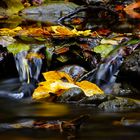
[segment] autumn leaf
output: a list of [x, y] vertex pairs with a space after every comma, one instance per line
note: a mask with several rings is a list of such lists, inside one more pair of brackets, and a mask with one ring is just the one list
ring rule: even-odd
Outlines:
[[75, 84], [67, 82], [64, 82], [60, 80], [55, 80], [57, 81], [47, 81], [39, 83], [39, 87], [35, 89], [34, 93], [33, 94], [33, 99], [39, 99], [46, 98], [50, 96], [50, 93], [53, 93], [57, 95], [57, 96], [61, 95], [61, 93], [65, 90], [70, 89], [68, 88], [79, 87], [75, 85]]
[[136, 12], [136, 8], [137, 10], [140, 6], [140, 2], [135, 2], [125, 7], [124, 10], [130, 17], [135, 18], [140, 18], [140, 13], [138, 12]]
[[50, 72], [43, 73], [43, 75], [46, 81], [51, 81], [62, 80], [66, 81], [70, 83], [74, 83], [73, 79], [66, 73], [64, 72], [52, 71], [48, 71]]
[[36, 100], [40, 99], [50, 97], [50, 93], [53, 93], [57, 95], [58, 96], [60, 96], [63, 92], [63, 91], [74, 87], [81, 88], [84, 92], [86, 96], [91, 96], [95, 94], [103, 94], [103, 91], [96, 85], [92, 83], [87, 81], [77, 82], [75, 83], [73, 79], [67, 74], [64, 72], [52, 71], [48, 71], [50, 72], [43, 73], [43, 75], [46, 81], [42, 82], [40, 82], [38, 87], [35, 90], [32, 96], [33, 98], [34, 99], [38, 99]]
[[123, 5], [116, 5], [115, 8], [116, 11], [122, 11], [124, 7]]
[[76, 82], [76, 85], [80, 87], [84, 92], [86, 95], [87, 96], [91, 96], [95, 94], [103, 94], [104, 93], [97, 85], [92, 83], [88, 81], [82, 81], [80, 82]]
[[18, 32], [22, 30], [22, 28], [18, 26], [18, 27], [12, 29], [6, 28], [4, 28], [0, 29], [0, 35], [5, 36], [13, 36], [17, 35]]
[[114, 48], [113, 45], [107, 44], [102, 44], [93, 48], [94, 52], [102, 54], [101, 55], [102, 58], [103, 56], [103, 58], [107, 56]]
[[77, 24], [77, 25], [82, 23], [84, 21], [82, 19], [77, 17], [77, 18], [72, 19], [71, 23], [72, 21], [72, 24]]
[[74, 34], [78, 36], [83, 35], [83, 36], [87, 36], [91, 35], [91, 30], [79, 31], [78, 31], [75, 29], [72, 30], [73, 34]]
[[51, 26], [51, 31], [54, 32], [54, 35], [67, 36], [81, 36], [79, 35], [87, 36], [91, 35], [91, 30], [79, 31], [78, 31], [75, 29], [71, 30], [63, 26]]
[[93, 36], [105, 36], [109, 34], [110, 33], [112, 32], [108, 29], [104, 29], [102, 28], [100, 29], [99, 29], [95, 31], [90, 35]]
[[27, 51], [31, 48], [30, 47], [28, 44], [18, 43], [15, 42], [15, 43], [8, 45], [7, 49], [9, 50], [7, 51], [14, 53], [12, 54], [16, 54], [22, 51]]
[[69, 36], [73, 36], [74, 35], [73, 32], [70, 32], [72, 31], [67, 28], [63, 26], [51, 26], [52, 33], [53, 31], [55, 35], [67, 36], [65, 35]]

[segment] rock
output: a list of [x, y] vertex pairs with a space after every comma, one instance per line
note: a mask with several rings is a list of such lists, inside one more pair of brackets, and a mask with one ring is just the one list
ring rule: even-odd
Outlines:
[[74, 80], [76, 80], [82, 76], [86, 71], [83, 67], [76, 65], [67, 65], [59, 69], [59, 71], [65, 72], [71, 76]]
[[18, 73], [15, 65], [15, 61], [12, 53], [9, 53], [5, 47], [2, 47], [0, 44], [0, 79], [13, 77], [17, 77], [18, 75]]
[[[137, 49], [137, 50], [125, 59], [120, 69], [120, 73], [119, 71], [117, 80], [122, 83], [126, 83], [128, 84], [123, 85], [125, 84], [122, 85], [126, 87], [125, 85], [127, 85], [128, 88], [129, 86], [132, 90], [137, 89], [138, 93], [140, 89], [139, 82], [140, 84], [140, 49]], [[131, 84], [131, 88], [130, 86]]]
[[139, 96], [139, 90], [130, 85], [126, 83], [120, 84], [122, 83], [115, 83], [113, 86], [112, 90], [112, 94], [116, 96], [127, 97], [133, 98], [137, 98], [138, 100]]
[[85, 104], [94, 105], [98, 105], [102, 103], [103, 102], [115, 99], [115, 97], [111, 95], [101, 94], [96, 94], [94, 95], [89, 97], [85, 97], [78, 102], [80, 104], [84, 104], [87, 105]]
[[130, 111], [135, 110], [139, 108], [140, 108], [140, 107], [134, 100], [127, 98], [116, 98], [116, 99], [108, 101], [106, 101], [102, 103], [98, 106], [99, 108], [105, 111], [112, 112], [128, 111]]
[[47, 23], [56, 24], [57, 20], [61, 17], [73, 11], [77, 6], [76, 4], [68, 2], [67, 3], [61, 2], [54, 2], [56, 3], [52, 3], [45, 5], [38, 6], [36, 7], [32, 7], [26, 8], [20, 12], [20, 15], [25, 19], [35, 21], [39, 21]]
[[71, 88], [65, 91], [62, 95], [58, 97], [58, 102], [73, 102], [78, 101], [85, 97], [86, 97], [86, 96], [82, 90], [80, 88], [74, 87], [75, 88]]

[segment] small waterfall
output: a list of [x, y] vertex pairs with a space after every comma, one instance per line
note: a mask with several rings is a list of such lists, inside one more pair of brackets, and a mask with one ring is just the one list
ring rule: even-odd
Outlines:
[[31, 47], [33, 48], [29, 51], [22, 51], [16, 54], [15, 57], [15, 61], [17, 69], [19, 74], [19, 78], [21, 82], [27, 82], [29, 84], [31, 81], [31, 79], [38, 80], [41, 70], [42, 66], [42, 61], [43, 55], [42, 55], [38, 53], [41, 48], [45, 46], [40, 46], [42, 47]]
[[115, 84], [117, 74], [119, 70], [119, 68], [121, 65], [123, 61], [123, 56], [119, 54], [115, 54], [117, 55], [111, 59], [110, 60], [106, 62], [101, 64], [97, 70], [95, 76], [94, 81], [95, 79], [95, 83], [101, 87], [105, 92], [106, 93], [110, 93], [111, 91], [111, 86], [113, 86], [114, 82]]

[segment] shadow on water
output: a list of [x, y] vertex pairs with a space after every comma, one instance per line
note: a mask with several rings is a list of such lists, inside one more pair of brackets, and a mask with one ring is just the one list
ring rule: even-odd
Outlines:
[[[106, 139], [110, 140], [114, 139], [116, 140], [124, 138], [126, 138], [129, 140], [133, 139], [138, 140], [140, 136], [139, 132], [140, 124], [140, 114], [139, 112], [117, 113], [109, 113], [102, 112], [93, 107], [87, 107], [71, 105], [62, 105], [43, 103], [38, 104], [40, 103], [28, 104], [27, 106], [27, 102], [23, 101], [17, 102], [10, 100], [6, 99], [6, 100], [2, 99], [2, 101], [6, 104], [2, 103], [3, 107], [0, 108], [8, 108], [8, 110], [2, 110], [0, 120], [0, 138], [10, 139], [15, 140], [15, 139], [20, 140], [20, 139], [33, 140], [33, 139], [38, 140], [45, 140], [46, 138], [50, 140], [61, 140], [70, 139], [72, 133], [73, 135], [73, 132], [68, 133], [66, 132], [60, 132], [60, 130], [59, 129], [53, 130], [45, 128], [30, 128], [30, 126], [34, 120], [39, 122], [43, 121], [47, 121], [51, 123], [55, 123], [55, 121], [67, 121], [84, 114], [89, 114], [90, 118], [82, 125], [80, 130], [78, 132], [74, 133], [75, 138], [80, 140], [84, 140], [87, 139], [92, 140], [93, 138], [96, 140], [106, 140]], [[11, 124], [16, 124], [14, 128], [10, 128]], [[20, 129], [20, 124], [24, 125], [25, 127], [21, 127]], [[125, 118], [124, 122], [121, 118]], [[0, 99], [0, 103], [1, 105], [1, 101]], [[6, 117], [7, 116], [8, 116], [7, 120]], [[4, 114], [6, 115], [5, 117]], [[1, 118], [3, 117], [4, 119]], [[134, 122], [137, 121], [136, 123]]]

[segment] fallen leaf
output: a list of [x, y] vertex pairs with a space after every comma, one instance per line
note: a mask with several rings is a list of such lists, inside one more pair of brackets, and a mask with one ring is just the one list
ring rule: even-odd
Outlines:
[[103, 56], [103, 58], [107, 56], [114, 48], [113, 45], [106, 44], [102, 44], [93, 48], [94, 52], [102, 54], [101, 55], [102, 58]]
[[80, 87], [84, 92], [86, 95], [87, 96], [91, 96], [95, 94], [103, 94], [104, 92], [95, 84], [88, 81], [82, 81], [80, 82], [76, 82], [76, 85]]
[[16, 54], [22, 51], [27, 51], [31, 48], [30, 47], [28, 44], [18, 43], [14, 43], [12, 44], [11, 44], [7, 47], [8, 51], [14, 53], [12, 54]]
[[103, 94], [103, 91], [96, 85], [90, 82], [86, 81], [78, 82], [74, 83], [74, 81], [69, 75], [64, 72], [52, 71], [48, 71], [50, 72], [47, 72], [43, 74], [46, 81], [42, 82], [40, 82], [38, 87], [35, 90], [32, 96], [34, 100], [35, 99], [38, 99], [36, 100], [40, 99], [50, 97], [50, 93], [56, 94], [56, 96], [60, 96], [63, 92], [65, 90], [75, 87], [81, 88], [84, 92], [86, 96], [91, 96], [95, 94]]
[[140, 13], [135, 11], [137, 10], [135, 9], [139, 9], [140, 7], [140, 2], [135, 2], [125, 7], [124, 10], [130, 17], [135, 18], [140, 18]]
[[43, 73], [43, 75], [46, 81], [50, 81], [63, 80], [67, 80], [67, 82], [72, 83], [74, 83], [73, 79], [66, 73], [64, 72], [52, 71], [48, 71], [50, 72]]
[[22, 30], [22, 28], [18, 26], [18, 27], [12, 29], [6, 28], [4, 28], [0, 29], [0, 35], [5, 36], [13, 36], [17, 35], [18, 32]]
[[69, 36], [73, 36], [74, 35], [72, 31], [67, 28], [63, 26], [51, 26], [51, 30], [55, 33], [55, 35], [67, 36], [65, 35]]

